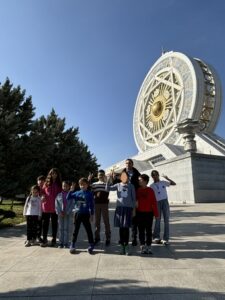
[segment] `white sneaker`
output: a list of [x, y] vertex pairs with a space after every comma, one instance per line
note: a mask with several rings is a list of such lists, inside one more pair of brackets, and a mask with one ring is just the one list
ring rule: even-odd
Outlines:
[[25, 243], [25, 247], [30, 247], [32, 245], [30, 241], [28, 239]]
[[163, 240], [160, 242], [164, 245], [169, 245], [170, 244], [168, 240]]
[[156, 238], [152, 241], [156, 244], [160, 244], [161, 242], [161, 240], [157, 238]]

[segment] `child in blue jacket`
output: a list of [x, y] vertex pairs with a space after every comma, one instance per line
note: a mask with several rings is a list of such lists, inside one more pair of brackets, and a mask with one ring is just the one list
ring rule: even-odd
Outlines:
[[94, 208], [94, 201], [93, 194], [88, 189], [89, 181], [85, 178], [81, 178], [79, 181], [80, 190], [75, 192], [69, 192], [67, 199], [74, 199], [74, 213], [75, 211], [74, 220], [74, 229], [72, 243], [70, 248], [70, 252], [71, 254], [75, 253], [76, 245], [75, 246], [77, 239], [81, 223], [83, 223], [84, 226], [87, 233], [89, 244], [88, 251], [90, 254], [93, 252], [94, 246], [94, 242], [92, 230], [91, 226], [91, 222], [93, 222]]

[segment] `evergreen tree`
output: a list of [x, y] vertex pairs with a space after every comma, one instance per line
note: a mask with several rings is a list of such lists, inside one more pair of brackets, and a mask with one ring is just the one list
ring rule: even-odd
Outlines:
[[98, 167], [96, 158], [90, 152], [87, 145], [80, 141], [78, 136], [79, 132], [78, 128], [70, 128], [65, 130], [65, 118], [62, 119], [58, 117], [54, 110], [46, 117], [42, 116], [33, 123], [33, 130], [30, 135], [30, 143], [34, 145], [40, 145], [32, 150], [34, 160], [35, 156], [36, 169], [38, 170], [38, 175], [47, 173], [52, 167], [58, 167], [64, 179], [73, 180], [77, 180], [82, 176], [88, 176], [88, 172], [96, 172]]
[[95, 156], [90, 152], [87, 145], [80, 141], [78, 136], [79, 132], [78, 128], [73, 128], [65, 129], [65, 118], [59, 118], [53, 109], [47, 117], [43, 116], [33, 121], [34, 112], [34, 108], [32, 104], [31, 97], [25, 97], [25, 90], [22, 91], [20, 86], [14, 89], [8, 78], [0, 88], [0, 195], [5, 196], [9, 195], [12, 196], [19, 193], [24, 193], [28, 191], [30, 186], [36, 183], [37, 176], [42, 175], [46, 175], [51, 168], [58, 167], [64, 179], [73, 180], [77, 180], [83, 176], [88, 176], [88, 172], [96, 172], [98, 167], [97, 160]]
[[15, 88], [10, 82], [11, 81], [7, 78], [4, 84], [0, 86], [0, 195], [14, 194], [17, 190], [19, 192], [24, 187], [20, 187], [20, 176], [23, 176], [18, 171], [18, 167], [22, 164], [19, 159], [20, 155], [23, 151], [24, 145], [24, 140], [26, 140], [27, 136], [31, 129], [32, 125], [32, 119], [34, 115], [34, 109], [32, 103], [31, 97], [25, 97], [25, 90], [21, 90], [20, 86]]

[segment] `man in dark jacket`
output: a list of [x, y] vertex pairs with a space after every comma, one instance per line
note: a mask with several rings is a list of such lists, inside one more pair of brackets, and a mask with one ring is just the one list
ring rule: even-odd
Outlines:
[[[135, 189], [135, 191], [137, 190], [139, 186], [139, 182], [138, 179], [140, 175], [139, 171], [135, 168], [133, 166], [133, 160], [129, 158], [125, 161], [126, 167], [124, 170], [125, 171], [128, 173], [129, 178], [129, 182], [134, 185]], [[132, 221], [132, 245], [135, 246], [137, 245], [137, 223], [136, 216], [133, 216]]]

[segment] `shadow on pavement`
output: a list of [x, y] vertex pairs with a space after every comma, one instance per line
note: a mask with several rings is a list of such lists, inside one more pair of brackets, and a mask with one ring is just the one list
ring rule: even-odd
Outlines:
[[[137, 280], [125, 279], [121, 280], [117, 279], [93, 278], [80, 280], [74, 280], [70, 282], [63, 283], [59, 283], [55, 285], [51, 285], [51, 279], [49, 276], [46, 280], [46, 286], [42, 283], [39, 287], [33, 288], [26, 288], [18, 290], [14, 290], [4, 293], [0, 293], [0, 298], [17, 299], [43, 299], [41, 300], [50, 299], [102, 299], [107, 300], [114, 299], [121, 300], [119, 299], [140, 300], [160, 300], [176, 300], [180, 299], [191, 300], [206, 300], [225, 299], [225, 294], [218, 292], [205, 292], [197, 289], [181, 288], [174, 287], [169, 285], [165, 287], [161, 286], [151, 286], [149, 282], [142, 282]], [[59, 279], [60, 281], [60, 273], [58, 273]], [[147, 286], [143, 286], [144, 283]]]
[[24, 223], [11, 227], [4, 228], [0, 229], [0, 239], [1, 237], [4, 238], [21, 237], [26, 234], [26, 225], [26, 224]]

